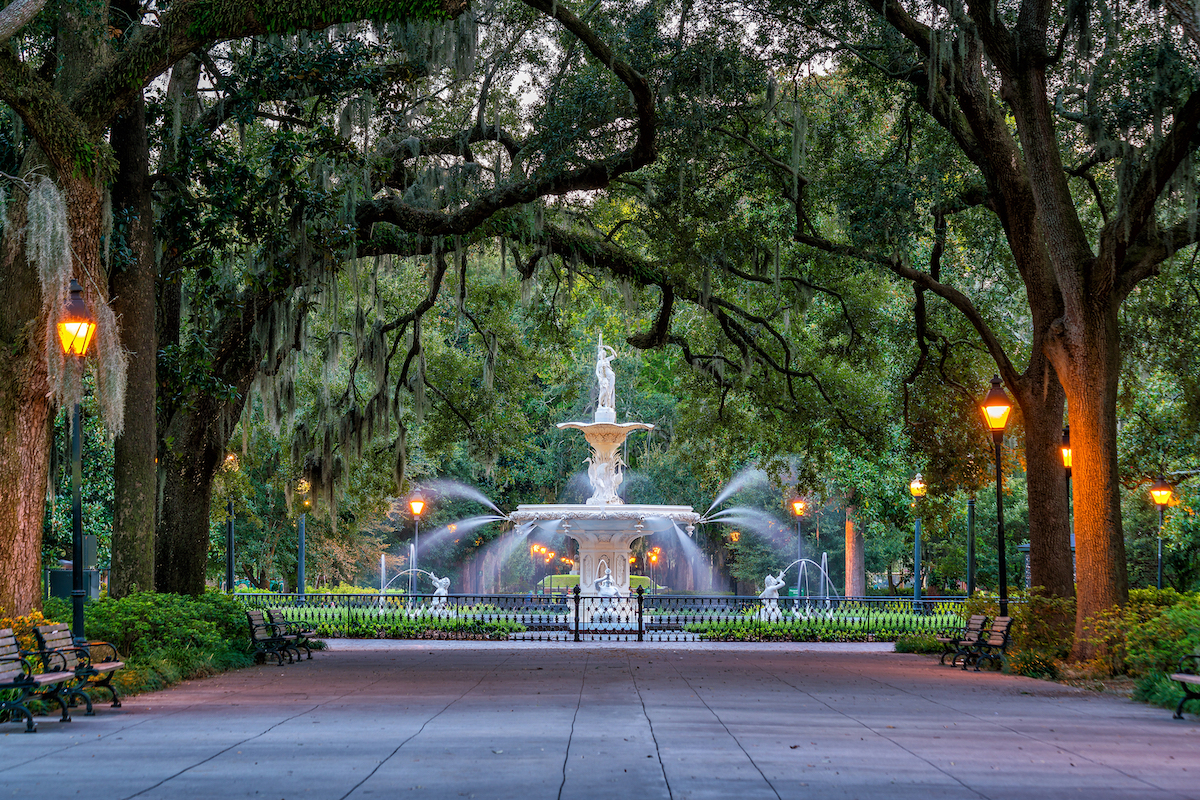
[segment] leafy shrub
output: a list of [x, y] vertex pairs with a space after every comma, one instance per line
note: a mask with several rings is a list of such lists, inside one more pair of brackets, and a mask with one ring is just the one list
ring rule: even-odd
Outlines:
[[933, 634], [927, 633], [914, 633], [899, 635], [895, 641], [895, 651], [899, 653], [911, 653], [940, 654], [944, 649], [941, 643], [937, 641]]
[[[1138, 679], [1132, 694], [1133, 699], [1161, 707], [1174, 710], [1184, 694], [1177, 683], [1173, 682], [1165, 672], [1153, 672]], [[1189, 704], [1185, 704], [1184, 711], [1191, 710], [1200, 714], [1200, 701], [1193, 701]]]
[[[221, 593], [209, 593], [197, 597], [143, 592], [117, 599], [105, 598], [85, 605], [85, 628], [89, 639], [107, 641], [113, 644], [126, 662], [126, 667], [115, 674], [113, 684], [121, 694], [131, 694], [163, 688], [184, 679], [199, 677], [249, 665], [252, 661], [244, 608], [235, 600]], [[45, 602], [44, 614], [51, 620], [70, 619], [70, 602], [59, 598], [51, 598]]]
[[1026, 649], [1012, 652], [1007, 655], [1005, 667], [1009, 672], [1035, 678], [1051, 680], [1057, 679], [1060, 673], [1056, 659], [1051, 655], [1043, 651]]

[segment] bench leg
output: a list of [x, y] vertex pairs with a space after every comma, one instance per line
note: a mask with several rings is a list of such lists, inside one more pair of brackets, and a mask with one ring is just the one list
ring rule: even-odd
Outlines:
[[1190, 700], [1200, 700], [1200, 693], [1192, 693], [1185, 685], [1184, 689], [1185, 695], [1179, 702], [1173, 716], [1174, 719], [1184, 719], [1182, 713], [1184, 704]]
[[114, 673], [109, 673], [104, 680], [95, 682], [93, 685], [97, 688], [102, 688], [110, 693], [112, 700], [110, 707], [115, 708], [121, 708], [121, 702], [114, 688], [110, 684]]
[[37, 728], [31, 712], [23, 703], [25, 696], [16, 700], [4, 702], [0, 707], [9, 712], [6, 716], [5, 721], [19, 721], [24, 717], [26, 724], [25, 733], [37, 733]]

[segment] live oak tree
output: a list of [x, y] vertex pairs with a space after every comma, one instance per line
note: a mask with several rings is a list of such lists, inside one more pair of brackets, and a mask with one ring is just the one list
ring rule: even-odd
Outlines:
[[[854, 254], [875, 261], [953, 305], [972, 322], [1021, 409], [1024, 420], [1031, 503], [1055, 504], [1059, 508], [1031, 509], [1034, 547], [1062, 551], [1066, 531], [1056, 447], [1064, 397], [1071, 422], [1078, 590], [1076, 632], [1083, 633], [1090, 617], [1128, 598], [1117, 469], [1117, 403], [1121, 356], [1117, 313], [1130, 292], [1175, 253], [1196, 242], [1193, 158], [1200, 121], [1200, 95], [1196, 91], [1196, 15], [1182, 4], [1135, 3], [1112, 9], [1102, 4], [1060, 4], [1039, 0], [1011, 3], [907, 3], [896, 0], [869, 0], [863, 3], [768, 3], [762, 12], [804, 41], [817, 42], [816, 58], [858, 63], [882, 84], [904, 93], [943, 129], [955, 148], [974, 165], [979, 183], [962, 198], [989, 210], [1002, 226], [1029, 305], [1029, 363], [1021, 371], [967, 294], [886, 249], [850, 252], [839, 236], [800, 219], [796, 238], [826, 251]], [[1065, 575], [1050, 574], [1047, 586], [1062, 593]], [[1089, 655], [1085, 637], [1076, 636], [1076, 657]]]
[[[303, 352], [322, 354], [327, 369], [346, 345], [356, 351], [346, 392], [326, 397], [319, 412], [292, 430], [294, 459], [337, 524], [337, 484], [350, 459], [379, 432], [397, 431], [392, 442], [398, 483], [403, 479], [405, 407], [421, 408], [429, 391], [421, 320], [434, 308], [448, 272], [467, 293], [465, 245], [501, 228], [533, 224], [537, 208], [492, 220], [497, 213], [551, 195], [598, 188], [652, 160], [654, 149], [653, 97], [644, 79], [565, 6], [532, 2], [480, 18], [482, 48], [474, 70], [462, 63], [443, 65], [426, 55], [410, 29], [379, 32], [380, 47], [361, 47], [358, 94], [349, 98], [315, 62], [323, 51], [309, 42], [269, 43], [228, 62], [202, 65], [218, 86], [215, 102], [197, 102], [199, 64], [180, 62], [167, 93], [183, 95], [180, 171], [170, 181], [182, 187], [170, 197], [167, 274], [181, 279], [166, 290], [160, 335], [171, 366], [160, 450], [164, 468], [163, 511], [158, 528], [156, 583], [161, 590], [199, 592], [203, 583], [212, 478], [253, 383], [272, 426], [291, 423], [295, 410], [294, 384]], [[494, 99], [531, 58], [563, 52], [556, 80], [582, 85], [582, 71], [591, 90], [588, 114], [536, 108], [521, 117]], [[306, 336], [306, 316], [317, 303], [355, 308], [349, 328], [315, 340]], [[415, 277], [391, 319], [375, 315], [381, 277], [402, 270]], [[252, 143], [243, 156], [227, 141], [206, 138], [213, 128], [236, 123]], [[353, 298], [338, 296], [337, 272], [354, 271]], [[178, 312], [181, 289], [192, 305], [184, 320]], [[250, 125], [265, 113], [280, 125]], [[495, 331], [480, 331], [487, 340], [494, 359]], [[408, 63], [389, 62], [388, 53], [403, 53]]]
[[[41, 18], [29, 15], [39, 4], [17, 1], [0, 13], [0, 33], [7, 41], [0, 53], [0, 99], [19, 116], [29, 142], [18, 178], [24, 182], [36, 171], [51, 178], [64, 203], [70, 250], [69, 266], [58, 276], [63, 282], [73, 274], [88, 290], [95, 305], [107, 301], [108, 282], [103, 255], [105, 233], [105, 190], [114, 166], [113, 152], [103, 136], [123, 112], [134, 107], [144, 87], [189, 53], [227, 39], [300, 29], [320, 29], [332, 24], [366, 18], [397, 19], [440, 19], [459, 15], [466, 5], [458, 2], [411, 4], [375, 2], [219, 2], [212, 0], [185, 0], [158, 9], [152, 23], [111, 22], [109, 3], [52, 3]], [[39, 603], [41, 506], [44, 501], [48, 458], [47, 426], [53, 402], [47, 371], [47, 319], [56, 313], [57, 284], [47, 293], [26, 254], [24, 192], [14, 190], [2, 260], [4, 296], [0, 325], [7, 379], [1, 388], [0, 455], [0, 556], [7, 565], [0, 579], [0, 606], [22, 614]], [[143, 492], [143, 505], [154, 497]], [[111, 37], [114, 28], [126, 35]]]

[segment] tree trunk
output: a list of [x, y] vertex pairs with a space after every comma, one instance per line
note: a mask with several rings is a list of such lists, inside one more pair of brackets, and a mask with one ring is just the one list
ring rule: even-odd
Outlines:
[[1052, 349], [1059, 374], [1063, 376], [1070, 411], [1075, 505], [1076, 554], [1078, 573], [1076, 639], [1072, 657], [1083, 661], [1095, 655], [1097, 648], [1086, 639], [1089, 622], [1099, 613], [1128, 602], [1128, 582], [1119, 493], [1117, 450], [1117, 393], [1120, 369], [1119, 328], [1116, 303], [1092, 302], [1086, 312], [1066, 326], [1062, 346]]
[[1031, 586], [1042, 588], [1050, 596], [1071, 597], [1075, 594], [1074, 570], [1070, 546], [1070, 526], [1066, 494], [1066, 479], [1061, 454], [1061, 443], [1065, 393], [1047, 358], [1039, 349], [1034, 349], [1029, 367], [1016, 392], [1024, 423], [1030, 547]]
[[194, 452], [182, 447], [167, 459], [164, 471], [163, 508], [155, 543], [155, 581], [158, 591], [192, 595], [202, 594], [205, 586], [209, 532], [209, 518], [212, 490], [212, 477], [220, 463], [219, 453], [202, 446]]
[[114, 310], [121, 322], [121, 343], [129, 353], [124, 430], [114, 443], [114, 521], [109, 591], [113, 598], [154, 587], [155, 550], [154, 544], [157, 492], [156, 443], [156, 368], [157, 350], [153, 213], [150, 193], [149, 158], [144, 101], [139, 99], [114, 126], [110, 137], [120, 167], [111, 193], [115, 224], [123, 227], [131, 255], [129, 262], [116, 264], [110, 279]]
[[[44, 509], [47, 488], [51, 405], [46, 396], [46, 370], [44, 356], [44, 319], [39, 326], [36, 319], [28, 325], [31, 335], [11, 338], [6, 329], [4, 346], [0, 348], [0, 367], [8, 378], [0, 383], [0, 565], [0, 615], [22, 615], [41, 608], [41, 551]], [[4, 283], [5, 295], [14, 290], [11, 283]], [[9, 344], [15, 343], [19, 349], [14, 353]], [[34, 280], [33, 297], [39, 296]]]

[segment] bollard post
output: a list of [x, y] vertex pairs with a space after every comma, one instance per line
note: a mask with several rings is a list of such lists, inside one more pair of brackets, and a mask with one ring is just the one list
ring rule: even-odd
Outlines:
[[579, 621], [580, 623], [580, 609], [581, 587], [577, 584], [573, 589], [575, 605], [574, 612], [574, 641], [579, 643], [580, 639]]
[[644, 641], [644, 619], [643, 615], [644, 605], [644, 587], [639, 586], [637, 590], [637, 610], [638, 632], [637, 639], [639, 642]]

